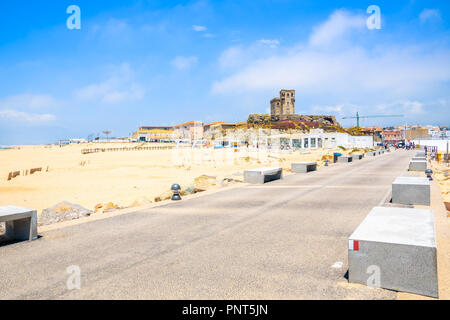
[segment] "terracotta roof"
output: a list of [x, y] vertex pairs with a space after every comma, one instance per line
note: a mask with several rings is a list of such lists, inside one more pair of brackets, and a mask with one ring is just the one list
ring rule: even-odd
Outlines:
[[217, 124], [225, 124], [225, 122], [221, 121], [215, 121], [217, 122], [213, 122], [205, 125], [203, 126], [209, 126]]
[[199, 123], [203, 124], [203, 122], [199, 121], [192, 120], [194, 121], [190, 121], [180, 124], [173, 126], [176, 127], [180, 127], [186, 125], [197, 123]]
[[169, 126], [142, 126], [144, 127], [140, 127], [139, 130], [154, 129], [173, 129], [173, 127]]

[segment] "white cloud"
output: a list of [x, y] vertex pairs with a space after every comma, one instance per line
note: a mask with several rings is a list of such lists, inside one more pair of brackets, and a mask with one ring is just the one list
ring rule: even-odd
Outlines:
[[193, 25], [192, 28], [194, 31], [198, 32], [202, 32], [207, 30], [208, 29], [204, 26], [197, 25]]
[[141, 85], [140, 85], [133, 80], [133, 73], [130, 67], [127, 63], [123, 63], [118, 69], [116, 74], [102, 82], [89, 85], [76, 91], [75, 96], [81, 100], [99, 100], [104, 103], [113, 104], [131, 101], [141, 100], [144, 96], [145, 92]]
[[[302, 95], [312, 100], [320, 100], [322, 104], [325, 97], [332, 101], [343, 101], [357, 103], [361, 101], [386, 99], [390, 101], [430, 94], [450, 81], [450, 50], [432, 48], [425, 45], [407, 46], [380, 44], [373, 49], [364, 47], [348, 42], [337, 49], [333, 46], [316, 46], [335, 40], [338, 35], [342, 36], [348, 31], [365, 26], [364, 20], [341, 10], [332, 14], [327, 21], [314, 30], [307, 45], [299, 44], [290, 48], [283, 48], [282, 54], [275, 54], [255, 56], [253, 47], [233, 47], [224, 51], [218, 60], [221, 68], [232, 65], [239, 65], [241, 60], [246, 62], [241, 68], [213, 83], [212, 92], [218, 94], [260, 92], [283, 88], [296, 88], [299, 102]], [[245, 61], [250, 52], [253, 59]]]
[[61, 105], [62, 103], [56, 100], [53, 96], [44, 94], [30, 94], [26, 93], [7, 97], [0, 100], [0, 119], [32, 124], [49, 122], [57, 118], [53, 114], [45, 113], [35, 113], [22, 110], [40, 110], [48, 108], [53, 108]]
[[55, 120], [56, 118], [54, 115], [50, 114], [36, 114], [10, 109], [4, 109], [0, 110], [0, 118], [3, 119], [21, 122], [31, 123], [33, 124], [49, 122]]
[[362, 15], [356, 15], [352, 14], [347, 11], [343, 10], [337, 10], [331, 15], [327, 21], [320, 25], [315, 28], [309, 39], [310, 45], [315, 46], [320, 46], [327, 45], [340, 39], [340, 38], [354, 30], [364, 30], [366, 26], [366, 18]]
[[198, 62], [198, 58], [194, 56], [188, 57], [180, 56], [176, 56], [171, 62], [172, 65], [179, 70], [185, 70], [189, 69], [193, 66]]
[[219, 58], [219, 66], [223, 69], [233, 68], [239, 66], [244, 57], [245, 53], [242, 47], [236, 46], [227, 49], [223, 52], [222, 53]]
[[428, 21], [433, 21], [431, 20], [440, 21], [441, 19], [441, 15], [439, 10], [435, 9], [425, 9], [420, 13], [419, 18], [421, 23], [425, 23]]
[[[310, 110], [315, 114], [332, 114], [338, 116], [338, 117], [355, 115], [358, 110], [361, 116], [366, 116], [381, 115], [385, 116], [394, 115], [403, 115], [406, 119], [425, 115], [425, 103], [420, 101], [412, 100], [398, 100], [387, 103], [383, 103], [377, 104], [369, 101], [364, 105], [360, 105], [348, 103], [344, 103], [335, 105], [314, 105]], [[367, 121], [371, 122], [372, 118], [361, 118], [361, 121]], [[391, 119], [402, 122], [401, 117]], [[381, 118], [374, 118], [374, 121], [380, 121]], [[391, 120], [388, 116], [385, 120]], [[352, 123], [349, 118], [348, 124]], [[426, 104], [435, 104], [433, 102]]]
[[[347, 106], [343, 104], [339, 104], [337, 105], [322, 105], [324, 106], [318, 105], [314, 105], [312, 108], [313, 113], [318, 113], [318, 114], [322, 113], [327, 114], [327, 113], [338, 114], [342, 115], [343, 114], [345, 109], [347, 109]], [[349, 106], [353, 108], [355, 106]]]
[[263, 39], [256, 41], [260, 44], [268, 46], [271, 48], [276, 48], [278, 47], [280, 43], [279, 40], [272, 40], [266, 39]]
[[396, 101], [391, 103], [385, 104], [380, 104], [375, 107], [377, 111], [389, 114], [400, 113], [406, 116], [412, 116], [424, 114], [424, 103], [417, 101], [403, 100], [401, 101]]
[[57, 101], [53, 96], [44, 94], [31, 94], [25, 93], [27, 94], [23, 94], [12, 96], [10, 96], [0, 100], [0, 107], [5, 108], [9, 108], [13, 109], [18, 108], [27, 108], [36, 109], [51, 108], [57, 106], [60, 102]]

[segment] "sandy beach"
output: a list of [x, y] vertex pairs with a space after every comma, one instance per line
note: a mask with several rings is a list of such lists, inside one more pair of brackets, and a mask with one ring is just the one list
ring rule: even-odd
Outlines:
[[[327, 155], [331, 160], [333, 152], [350, 153], [337, 149], [286, 152], [266, 151], [257, 151], [245, 148], [237, 149], [191, 149], [123, 151], [82, 154], [81, 150], [87, 148], [132, 148], [138, 145], [129, 143], [91, 144], [75, 144], [63, 146], [21, 146], [15, 149], [0, 151], [0, 206], [14, 205], [37, 209], [39, 215], [42, 210], [64, 201], [68, 201], [92, 210], [102, 204], [104, 209], [108, 202], [122, 208], [144, 205], [170, 195], [170, 186], [174, 183], [179, 183], [184, 191], [187, 187], [205, 190], [213, 188], [218, 188], [231, 184], [240, 183], [243, 179], [243, 169], [254, 168], [272, 166], [281, 166], [288, 175], [291, 161], [319, 161], [319, 165], [323, 165], [322, 159]], [[20, 175], [8, 181], [9, 172], [20, 171]], [[30, 174], [29, 169], [42, 168], [42, 171]], [[156, 146], [156, 144], [147, 144], [146, 146]]]
[[433, 169], [433, 175], [435, 179], [438, 183], [440, 187], [442, 196], [444, 202], [450, 202], [450, 167], [448, 167], [446, 163], [439, 163], [435, 161], [432, 161], [431, 166], [432, 171]]

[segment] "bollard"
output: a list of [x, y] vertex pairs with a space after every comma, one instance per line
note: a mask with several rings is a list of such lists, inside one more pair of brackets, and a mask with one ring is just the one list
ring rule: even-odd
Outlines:
[[328, 166], [328, 164], [329, 160], [325, 159], [327, 160], [324, 160], [324, 164], [325, 162], [324, 166]]
[[172, 192], [173, 190], [173, 195], [171, 199], [171, 200], [176, 201], [181, 200], [180, 192], [181, 188], [179, 184], [173, 184], [171, 188]]
[[427, 169], [426, 171], [425, 169], [425, 173], [427, 177], [430, 181], [434, 179], [432, 177], [433, 171], [431, 169]]

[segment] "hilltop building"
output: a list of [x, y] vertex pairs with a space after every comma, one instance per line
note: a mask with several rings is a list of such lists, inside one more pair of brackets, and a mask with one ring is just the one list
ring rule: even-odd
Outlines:
[[271, 107], [271, 115], [274, 116], [292, 115], [295, 114], [295, 90], [288, 90], [282, 89], [280, 92], [280, 97], [275, 98], [270, 101]]

